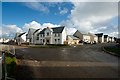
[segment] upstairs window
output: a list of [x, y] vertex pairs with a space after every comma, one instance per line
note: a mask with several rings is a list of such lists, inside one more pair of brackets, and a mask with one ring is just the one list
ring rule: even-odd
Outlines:
[[43, 38], [45, 35], [46, 34], [43, 34]]
[[55, 44], [57, 41], [57, 39], [55, 39]]
[[47, 32], [47, 36], [49, 36], [49, 32]]
[[60, 43], [60, 39], [58, 39], [58, 43]]
[[42, 33], [41, 36], [42, 38]]
[[55, 38], [57, 36], [55, 33]]
[[58, 35], [60, 38], [60, 33]]
[[37, 36], [36, 40], [39, 40], [39, 34], [37, 34]]

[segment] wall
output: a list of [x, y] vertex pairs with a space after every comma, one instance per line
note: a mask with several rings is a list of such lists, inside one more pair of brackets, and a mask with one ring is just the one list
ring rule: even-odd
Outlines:
[[66, 32], [66, 28], [64, 28], [64, 29], [61, 36], [62, 42], [61, 44], [64, 44], [64, 41], [66, 41], [67, 33]]

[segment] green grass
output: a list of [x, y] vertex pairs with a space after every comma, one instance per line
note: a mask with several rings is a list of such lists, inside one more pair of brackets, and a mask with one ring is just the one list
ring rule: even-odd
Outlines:
[[65, 47], [69, 47], [67, 46], [60, 46], [48, 45], [25, 45], [28, 47], [32, 47], [45, 48], [58, 48]]
[[105, 47], [104, 49], [110, 52], [112, 52], [120, 55], [120, 49], [113, 47]]
[[5, 54], [6, 62], [7, 74], [8, 77], [14, 78], [14, 74], [16, 67], [16, 57], [12, 56], [14, 55], [9, 54]]

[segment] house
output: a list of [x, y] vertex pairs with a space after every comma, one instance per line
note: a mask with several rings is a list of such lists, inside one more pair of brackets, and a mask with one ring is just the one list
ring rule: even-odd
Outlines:
[[114, 37], [112, 37], [112, 42], [115, 42]]
[[19, 33], [17, 32], [14, 39], [15, 39], [15, 42], [20, 42], [19, 37], [18, 36], [22, 33]]
[[108, 41], [111, 42], [112, 42], [112, 37], [109, 36]]
[[79, 44], [79, 41], [80, 39], [76, 37], [72, 36], [74, 35], [69, 35], [68, 34], [67, 39], [68, 44]]
[[98, 43], [98, 36], [95, 35], [91, 33], [88, 33], [88, 34], [90, 37], [90, 41], [92, 42], [96, 41], [94, 42]]
[[0, 37], [0, 43], [2, 43], [3, 42], [3, 38]]
[[109, 37], [109, 42], [115, 42], [115, 38], [111, 37]]
[[29, 28], [28, 32], [26, 36], [26, 42], [33, 43], [33, 34], [36, 30], [37, 29]]
[[26, 42], [26, 34], [28, 33], [25, 32], [23, 33], [16, 33], [15, 40], [15, 42], [19, 43], [18, 44], [18, 45], [24, 42]]
[[72, 35], [78, 38], [82, 41], [86, 42], [90, 42], [90, 36], [87, 34], [83, 32], [81, 32], [78, 30]]
[[99, 33], [94, 35], [98, 36], [98, 41], [99, 43], [103, 43], [104, 41], [104, 37], [103, 33]]
[[109, 42], [109, 38], [108, 35], [104, 35], [104, 42]]
[[33, 34], [33, 43], [35, 44], [39, 44], [40, 40], [39, 42], [39, 34], [42, 29], [37, 29]]
[[39, 44], [64, 44], [64, 41], [66, 41], [66, 37], [67, 35], [65, 26], [60, 26], [62, 27], [58, 27], [50, 28], [48, 27], [43, 29], [43, 30], [40, 31], [39, 36]]

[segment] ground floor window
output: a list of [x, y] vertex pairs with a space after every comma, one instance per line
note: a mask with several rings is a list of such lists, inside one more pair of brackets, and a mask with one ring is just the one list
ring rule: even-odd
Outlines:
[[42, 44], [42, 39], [40, 41]]
[[58, 43], [60, 44], [60, 39], [58, 39]]
[[45, 42], [44, 38], [43, 40], [43, 44]]
[[55, 39], [55, 45], [57, 43], [57, 39]]

